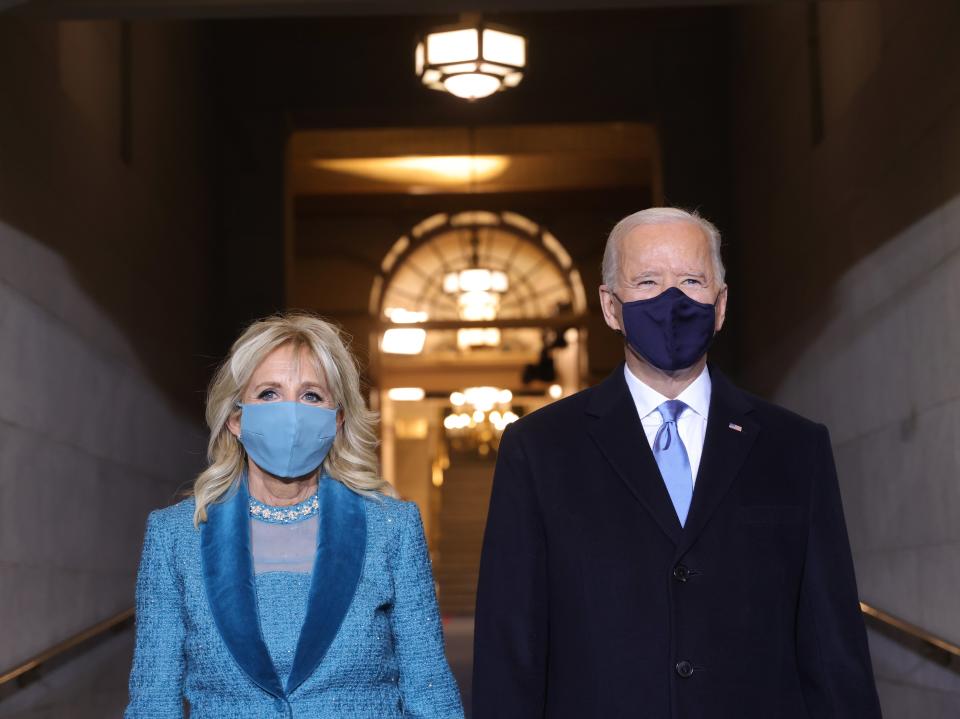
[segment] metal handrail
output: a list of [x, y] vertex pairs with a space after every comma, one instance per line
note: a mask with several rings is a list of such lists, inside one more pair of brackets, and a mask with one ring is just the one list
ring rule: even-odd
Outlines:
[[929, 650], [940, 655], [944, 663], [949, 663], [955, 659], [960, 658], [960, 646], [947, 641], [911, 623], [883, 611], [861, 601], [860, 607], [863, 614], [874, 619], [884, 626], [906, 636], [919, 643]]
[[38, 669], [52, 660], [110, 631], [116, 630], [133, 619], [135, 609], [131, 607], [74, 635], [52, 646], [20, 664], [0, 674], [0, 689], [8, 683], [19, 678], [23, 678], [30, 672]]
[[[117, 630], [134, 618], [134, 608], [129, 608], [76, 634], [38, 654], [24, 662], [0, 674], [0, 688], [32, 671], [37, 670], [52, 660], [78, 647], [111, 631]], [[861, 601], [860, 608], [863, 614], [875, 620], [885, 627], [909, 638], [938, 654], [948, 663], [960, 656], [960, 646], [942, 639], [911, 623], [883, 611]]]

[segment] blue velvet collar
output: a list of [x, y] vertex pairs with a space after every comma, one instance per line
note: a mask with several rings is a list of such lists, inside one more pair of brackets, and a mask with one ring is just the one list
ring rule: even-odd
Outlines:
[[235, 661], [254, 683], [273, 696], [287, 697], [314, 672], [334, 639], [354, 597], [364, 563], [367, 533], [365, 499], [330, 477], [321, 477], [318, 492], [320, 508], [318, 546], [309, 593], [307, 610], [290, 675], [284, 688], [276, 672], [260, 630], [250, 539], [249, 497], [245, 476], [225, 499], [208, 507], [208, 519], [201, 527], [201, 552], [204, 582], [210, 607], [216, 626]]

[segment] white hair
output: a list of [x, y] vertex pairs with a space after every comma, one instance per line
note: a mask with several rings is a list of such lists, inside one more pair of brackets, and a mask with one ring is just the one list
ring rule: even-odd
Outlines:
[[725, 270], [720, 253], [721, 239], [720, 233], [716, 226], [696, 212], [670, 207], [653, 207], [629, 215], [618, 222], [608, 236], [602, 261], [602, 279], [604, 284], [611, 289], [616, 288], [616, 283], [620, 268], [620, 247], [623, 239], [634, 229], [639, 226], [687, 222], [698, 226], [709, 240], [715, 274], [722, 286], [724, 282]]

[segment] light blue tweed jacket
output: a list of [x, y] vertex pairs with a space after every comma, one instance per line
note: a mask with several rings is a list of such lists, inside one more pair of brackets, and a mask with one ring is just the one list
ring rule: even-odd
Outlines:
[[[313, 575], [254, 576], [250, 547], [248, 495], [244, 481], [228, 500], [210, 506], [207, 520], [198, 531], [193, 525], [193, 498], [150, 514], [137, 583], [135, 649], [126, 719], [164, 719], [184, 717], [184, 698], [190, 705], [189, 719], [265, 719], [269, 717], [308, 717], [312, 719], [463, 719], [458, 689], [445, 658], [442, 631], [420, 515], [413, 503], [362, 497], [338, 481], [323, 476], [318, 489], [320, 511], [318, 546]], [[290, 611], [289, 597], [297, 595], [299, 580], [306, 603], [305, 615]], [[290, 636], [284, 650], [283, 632]]]

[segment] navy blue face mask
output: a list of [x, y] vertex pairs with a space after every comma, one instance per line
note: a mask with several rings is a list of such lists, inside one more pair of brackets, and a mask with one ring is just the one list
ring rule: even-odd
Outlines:
[[706, 353], [714, 337], [716, 317], [715, 305], [697, 302], [675, 287], [671, 287], [654, 298], [624, 303], [614, 292], [613, 296], [622, 304], [622, 319], [626, 339], [631, 348], [654, 366], [665, 371], [675, 371], [692, 366]]

